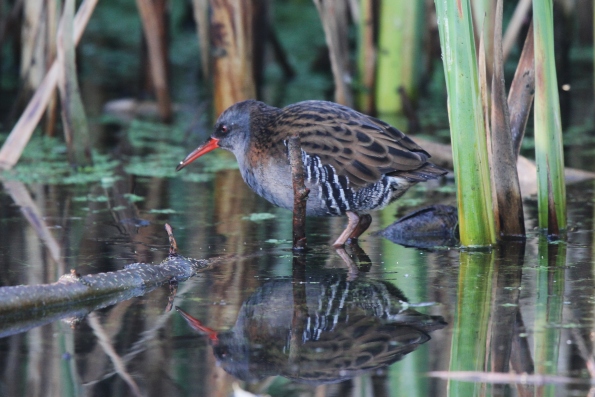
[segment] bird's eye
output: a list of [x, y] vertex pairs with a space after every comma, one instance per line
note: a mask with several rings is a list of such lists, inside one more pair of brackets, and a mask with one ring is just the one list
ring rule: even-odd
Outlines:
[[228, 126], [226, 125], [221, 125], [220, 127], [220, 131], [223, 133], [227, 133], [229, 130]]

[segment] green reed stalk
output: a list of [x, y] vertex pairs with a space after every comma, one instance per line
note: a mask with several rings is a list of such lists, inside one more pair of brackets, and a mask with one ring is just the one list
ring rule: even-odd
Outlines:
[[469, 0], [457, 2], [442, 0], [435, 0], [447, 87], [449, 104], [449, 113], [454, 169], [457, 186], [457, 196], [459, 216], [459, 231], [462, 245], [470, 247], [495, 244], [495, 228], [486, 138], [486, 131], [479, 89], [477, 60]]
[[533, 7], [535, 66], [535, 93], [534, 116], [536, 162], [538, 171], [538, 216], [540, 229], [546, 229], [549, 235], [558, 235], [566, 228], [566, 196], [564, 174], [564, 163], [560, 109], [554, 52], [553, 11], [553, 0], [533, 0]]
[[380, 8], [377, 81], [376, 79], [376, 107], [379, 113], [402, 113], [403, 106], [398, 88], [403, 87], [408, 97], [415, 98], [420, 74], [422, 41], [424, 25], [423, 21], [424, 1], [390, 0], [381, 2]]
[[376, 51], [374, 37], [375, 26], [374, 9], [374, 0], [360, 0], [360, 15], [358, 25], [357, 74], [358, 78], [357, 91], [357, 106], [360, 111], [368, 114], [374, 112], [374, 89], [376, 62]]
[[[463, 251], [460, 255], [460, 268], [458, 284], [457, 303], [454, 319], [449, 371], [484, 371], [486, 363], [486, 349], [492, 297], [492, 275], [494, 263], [494, 252], [475, 252]], [[479, 396], [482, 385], [477, 383], [448, 380], [448, 396], [455, 397]]]

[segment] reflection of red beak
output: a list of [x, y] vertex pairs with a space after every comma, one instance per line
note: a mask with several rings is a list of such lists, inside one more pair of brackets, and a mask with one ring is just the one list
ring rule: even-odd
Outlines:
[[188, 314], [181, 309], [176, 305], [175, 308], [182, 316], [192, 328], [202, 333], [204, 333], [208, 336], [210, 340], [216, 344], [218, 341], [217, 331], [205, 326], [198, 320]]
[[184, 160], [180, 162], [176, 169], [177, 172], [201, 156], [219, 147], [218, 142], [220, 140], [213, 138], [209, 138], [206, 142], [188, 155]]

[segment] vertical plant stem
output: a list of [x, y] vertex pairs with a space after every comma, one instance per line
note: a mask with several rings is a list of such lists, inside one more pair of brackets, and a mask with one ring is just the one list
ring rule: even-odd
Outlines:
[[75, 0], [66, 0], [58, 34], [57, 60], [61, 65], [61, 71], [58, 81], [61, 100], [63, 126], [70, 163], [79, 166], [84, 166], [92, 163], [90, 148], [89, 128], [86, 115], [79, 88], [76, 66], [75, 47], [73, 36], [73, 27]]
[[344, 0], [313, 0], [316, 6], [321, 19], [328, 48], [335, 85], [335, 102], [348, 106], [353, 107], [353, 96], [351, 88], [352, 75], [350, 65], [350, 57], [348, 45], [348, 21], [347, 17], [348, 5]]
[[210, 48], [209, 44], [210, 42], [209, 27], [209, 4], [208, 0], [192, 0], [193, 8], [193, 14], [195, 22], [197, 26], [197, 33], [200, 51], [201, 62], [203, 79], [206, 81], [210, 78], [211, 64], [210, 66], [211, 60]]
[[374, 9], [375, 0], [361, 0], [360, 5], [360, 15], [358, 29], [358, 74], [359, 88], [357, 94], [357, 105], [360, 111], [370, 114], [374, 112], [374, 88], [376, 60], [376, 46], [374, 40], [374, 30], [375, 26]]
[[479, 36], [483, 34], [485, 41], [487, 77], [491, 80], [494, 50], [493, 47], [494, 23], [495, 0], [471, 0], [474, 26], [476, 30], [475, 38], [477, 40]]
[[492, 195], [486, 138], [486, 130], [479, 91], [477, 62], [469, 0], [461, 0], [455, 5], [443, 0], [435, 0], [447, 87], [449, 104], [449, 116], [453, 154], [454, 171], [456, 179], [461, 243], [465, 246], [487, 246], [495, 243], [494, 215], [492, 208]]
[[[51, 97], [56, 86], [60, 70], [60, 67], [56, 59], [49, 69], [44, 78], [2, 147], [0, 151], [0, 169], [10, 169], [16, 164], [22, 153], [41, 117]], [[74, 40], [75, 46], [79, 42], [96, 5], [98, 0], [84, 0], [78, 10], [74, 20]]]
[[538, 196], [539, 228], [551, 235], [558, 236], [566, 227], [566, 196], [564, 176], [564, 163], [561, 118], [554, 50], [553, 13], [553, 0], [533, 0], [533, 7], [535, 68], [535, 103], [534, 116], [536, 160], [538, 172]]
[[160, 116], [163, 121], [170, 121], [172, 117], [172, 106], [169, 91], [167, 75], [167, 61], [165, 43], [165, 29], [162, 22], [160, 24], [160, 17], [156, 3], [152, 0], [135, 0], [140, 14], [149, 55], [151, 76], [157, 99], [159, 112]]
[[21, 45], [20, 74], [28, 90], [32, 90], [39, 86], [46, 70], [46, 43], [49, 39], [46, 33], [48, 20], [48, 16], [45, 1], [37, 0], [39, 1], [25, 1], [23, 9], [23, 20], [21, 30]]
[[408, 97], [414, 99], [416, 98], [418, 84], [420, 73], [423, 31], [424, 1], [399, 0], [381, 1], [379, 16], [378, 72], [376, 88], [376, 101], [378, 113], [403, 113], [403, 104], [398, 93], [400, 87], [404, 88]]
[[253, 39], [252, 35], [253, 29], [253, 2], [258, 0], [210, 0], [211, 12], [211, 28], [210, 33], [213, 57], [214, 109], [216, 117], [222, 113], [226, 108], [239, 101], [256, 97], [256, 88], [253, 73]]
[[515, 74], [509, 90], [508, 102], [510, 117], [510, 125], [513, 142], [514, 151], [517, 159], [520, 153], [521, 145], [524, 135], [532, 106], [535, 90], [534, 46], [533, 29], [533, 25], [531, 22]]
[[[60, 17], [61, 5], [61, 1], [55, 0], [47, 0], [47, 24], [46, 35], [48, 36], [46, 52], [46, 70], [51, 67], [51, 62], [56, 58], [57, 46], [57, 33]], [[46, 112], [44, 131], [48, 136], [55, 136], [58, 113], [58, 97], [55, 91], [50, 100]]]
[[522, 199], [516, 163], [516, 154], [514, 149], [510, 124], [510, 118], [506, 93], [502, 48], [502, 24], [503, 0], [497, 0], [494, 29], [492, 84], [491, 129], [491, 144], [492, 150], [491, 167], [496, 196], [496, 204], [498, 221], [496, 223], [499, 227], [498, 234], [502, 236], [519, 238], [525, 236], [524, 220]]

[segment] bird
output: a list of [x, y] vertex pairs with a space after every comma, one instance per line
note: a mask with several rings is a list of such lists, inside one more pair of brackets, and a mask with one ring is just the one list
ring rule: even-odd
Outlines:
[[333, 102], [318, 100], [308, 100], [278, 108], [253, 99], [237, 102], [225, 110], [216, 121], [213, 132], [208, 139], [178, 164], [176, 171], [180, 170], [201, 156], [217, 148], [228, 150], [236, 156], [242, 178], [253, 191], [276, 206], [293, 210], [293, 191], [288, 142], [291, 137], [298, 136], [301, 145], [305, 187], [310, 190], [306, 205], [306, 216], [348, 216], [348, 225], [332, 245], [336, 248], [343, 246], [347, 241], [355, 241], [370, 226], [372, 218], [369, 212], [382, 209], [405, 193], [412, 185], [445, 175], [447, 170], [428, 161], [431, 156], [404, 133], [382, 120], [366, 115], [348, 107]]
[[390, 282], [370, 279], [363, 276], [353, 279], [343, 269], [326, 269], [321, 271], [318, 267], [317, 273], [309, 273], [310, 282], [301, 284], [303, 291], [299, 297], [295, 295], [296, 281], [292, 278], [269, 280], [259, 287], [241, 304], [235, 324], [230, 328], [220, 332], [207, 326], [177, 306], [176, 309], [193, 329], [208, 337], [219, 366], [242, 381], [255, 382], [269, 376], [280, 375], [298, 382], [313, 384], [335, 383], [384, 368], [401, 359], [431, 339], [430, 333], [444, 328], [448, 324], [442, 316], [428, 315], [412, 309], [402, 291]]

